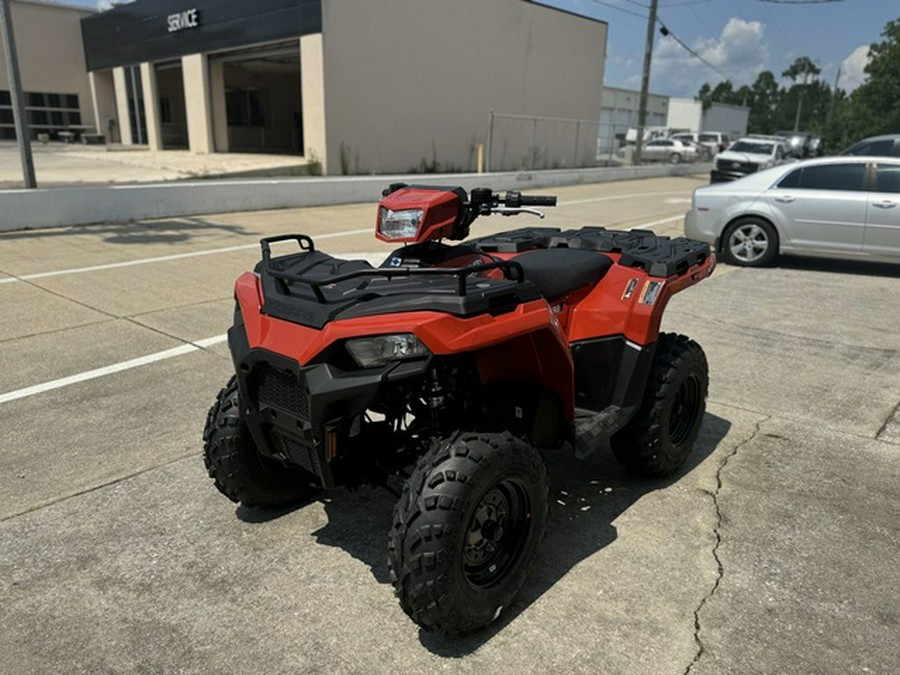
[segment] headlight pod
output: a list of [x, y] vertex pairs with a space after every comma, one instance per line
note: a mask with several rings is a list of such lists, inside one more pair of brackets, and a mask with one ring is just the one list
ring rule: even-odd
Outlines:
[[381, 206], [379, 214], [379, 233], [390, 239], [407, 239], [415, 237], [422, 222], [424, 213], [423, 209], [417, 209], [392, 210]]
[[412, 334], [395, 334], [353, 339], [346, 341], [346, 349], [360, 367], [366, 368], [383, 365], [389, 361], [411, 359], [430, 355], [431, 351]]

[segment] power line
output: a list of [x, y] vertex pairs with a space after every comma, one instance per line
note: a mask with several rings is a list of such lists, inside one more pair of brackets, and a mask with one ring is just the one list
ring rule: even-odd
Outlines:
[[730, 79], [730, 76], [708, 61], [702, 56], [690, 47], [676, 35], [658, 19], [658, 23], [660, 24], [660, 32], [665, 36], [670, 37], [673, 39], [694, 57], [699, 60], [713, 70], [726, 79]]
[[608, 2], [604, 2], [603, 0], [590, 0], [595, 3], [642, 19], [646, 20], [648, 17], [647, 15], [638, 13]]

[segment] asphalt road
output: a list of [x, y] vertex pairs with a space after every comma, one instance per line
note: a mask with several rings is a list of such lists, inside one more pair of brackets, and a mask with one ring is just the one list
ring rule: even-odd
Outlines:
[[[216, 492], [202, 467], [200, 435], [207, 408], [231, 368], [222, 336], [231, 318], [233, 279], [256, 262], [258, 237], [292, 231], [311, 233], [328, 252], [382, 255], [389, 249], [371, 236], [375, 210], [371, 204], [0, 235], [0, 633], [0, 671], [14, 673], [81, 672], [369, 672], [890, 673], [900, 664], [900, 314], [894, 310], [900, 279], [898, 268], [790, 260], [763, 271], [720, 266], [712, 278], [673, 299], [663, 329], [686, 333], [703, 344], [711, 365], [710, 403], [697, 451], [684, 470], [670, 480], [650, 482], [630, 478], [605, 454], [578, 465], [552, 461], [554, 509], [538, 563], [519, 600], [486, 631], [453, 639], [419, 631], [402, 613], [388, 584], [385, 544], [394, 499], [385, 491], [334, 492], [293, 510], [271, 513], [237, 508]], [[547, 225], [643, 226], [675, 235], [697, 179], [670, 178], [559, 189], [561, 206], [544, 221]], [[532, 220], [480, 220], [480, 232], [528, 225]]]

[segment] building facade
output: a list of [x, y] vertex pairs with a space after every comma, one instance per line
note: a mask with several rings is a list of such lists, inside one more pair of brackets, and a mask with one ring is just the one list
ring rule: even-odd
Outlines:
[[[640, 99], [640, 91], [614, 87], [604, 87], [600, 120], [600, 131], [598, 145], [598, 157], [613, 154], [616, 150], [625, 145], [628, 128], [637, 128]], [[659, 127], [666, 126], [669, 102], [669, 97], [650, 93], [648, 97], [645, 127]]]
[[366, 0], [147, 0], [140, 0], [82, 20], [86, 60], [97, 128], [126, 144], [142, 144], [154, 149], [185, 148], [197, 153], [249, 151], [298, 154], [320, 163], [326, 174], [404, 172], [424, 165], [474, 169], [475, 147], [484, 140], [490, 110], [527, 115], [597, 119], [600, 109], [607, 24], [523, 0]]
[[[55, 136], [61, 131], [93, 130], [95, 124], [93, 100], [86, 67], [80, 20], [95, 14], [94, 10], [34, 0], [12, 0], [11, 15], [15, 29], [21, 76], [25, 95], [26, 116], [33, 136], [40, 134]], [[16, 138], [6, 64], [2, 49], [0, 52], [0, 140], [10, 140]]]

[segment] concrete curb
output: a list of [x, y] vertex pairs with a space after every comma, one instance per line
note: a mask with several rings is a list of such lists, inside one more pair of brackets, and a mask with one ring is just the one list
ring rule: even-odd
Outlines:
[[4, 231], [101, 223], [122, 223], [149, 219], [341, 204], [372, 202], [379, 198], [382, 188], [393, 182], [406, 182], [429, 185], [458, 185], [468, 190], [478, 186], [489, 186], [496, 190], [549, 188], [569, 185], [708, 173], [710, 164], [664, 165], [482, 174], [405, 175], [235, 180], [211, 180], [154, 184], [0, 191], [0, 231]]

